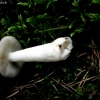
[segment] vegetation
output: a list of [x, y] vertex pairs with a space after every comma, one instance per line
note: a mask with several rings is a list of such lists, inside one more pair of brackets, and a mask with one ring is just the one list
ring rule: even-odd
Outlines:
[[50, 42], [59, 37], [65, 36], [69, 36], [72, 38], [74, 47], [69, 58], [64, 61], [57, 62], [53, 63], [35, 63], [37, 62], [29, 63], [25, 63], [20, 73], [16, 78], [12, 79], [8, 79], [0, 76], [0, 100], [5, 100], [3, 99], [10, 100], [70, 100], [73, 98], [76, 100], [92, 99], [99, 100], [100, 98], [100, 92], [98, 87], [100, 80], [100, 35], [99, 37], [100, 29], [100, 0], [6, 0], [8, 1], [1, 0], [0, 3], [0, 39], [8, 35], [13, 36], [17, 38], [21, 44], [23, 48], [34, 46], [45, 43]]

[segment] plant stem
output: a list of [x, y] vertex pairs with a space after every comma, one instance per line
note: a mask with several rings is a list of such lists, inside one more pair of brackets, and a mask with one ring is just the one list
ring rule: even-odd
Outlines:
[[62, 26], [60, 27], [52, 28], [44, 30], [38, 31], [40, 30], [37, 30], [33, 33], [37, 33], [40, 32], [38, 33], [44, 32], [51, 31], [64, 29], [70, 27], [68, 26]]

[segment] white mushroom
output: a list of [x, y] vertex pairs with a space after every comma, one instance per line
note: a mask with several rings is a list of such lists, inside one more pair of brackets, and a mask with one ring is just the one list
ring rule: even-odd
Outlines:
[[54, 62], [64, 60], [68, 57], [70, 53], [72, 48], [73, 48], [72, 43], [72, 41], [70, 37], [62, 37], [55, 40], [51, 43], [49, 43], [33, 47], [21, 50], [19, 49], [22, 49], [20, 44], [15, 38], [10, 36], [7, 36], [3, 38], [0, 43], [0, 72], [3, 76], [8, 77], [13, 77], [17, 76], [19, 72], [22, 67], [23, 62]]

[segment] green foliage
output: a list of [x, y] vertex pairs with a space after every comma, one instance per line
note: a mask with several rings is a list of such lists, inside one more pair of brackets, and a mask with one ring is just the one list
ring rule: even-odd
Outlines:
[[[76, 84], [77, 82], [81, 81], [85, 73], [89, 70], [90, 72], [88, 76], [92, 76], [100, 72], [97, 72], [98, 69], [95, 64], [99, 61], [96, 62], [92, 57], [92, 60], [96, 63], [92, 66], [93, 62], [89, 60], [86, 56], [83, 58], [79, 58], [76, 56], [82, 53], [82, 55], [85, 51], [89, 55], [92, 50], [87, 48], [91, 46], [92, 45], [86, 46], [91, 43], [91, 39], [89, 38], [95, 38], [94, 40], [96, 41], [97, 45], [100, 45], [100, 39], [99, 35], [100, 31], [100, 0], [7, 0], [7, 4], [0, 4], [0, 39], [4, 37], [5, 36], [9, 35], [13, 36], [17, 38], [21, 44], [23, 48], [26, 48], [50, 42], [59, 37], [65, 36], [69, 36], [73, 39], [75, 46], [74, 45], [75, 49], [74, 48], [72, 55], [71, 53], [71, 58], [69, 58], [64, 62], [60, 62], [49, 64], [39, 63], [35, 63], [34, 65], [40, 76], [37, 78], [44, 78], [44, 82], [43, 80], [38, 86], [41, 88], [39, 89], [36, 95], [38, 96], [39, 95], [39, 99], [42, 100], [46, 100], [43, 96], [40, 95], [41, 93], [42, 95], [46, 94], [47, 100], [56, 100], [54, 99], [65, 100], [70, 100], [74, 98], [76, 99], [74, 100], [84, 100], [84, 98], [88, 98], [92, 92], [96, 91], [97, 89], [97, 84], [99, 83], [93, 83], [92, 85], [92, 81], [86, 82], [88, 81], [85, 82], [83, 87], [76, 85], [72, 87], [76, 90], [74, 90], [71, 88], [66, 86], [65, 84], [65, 87], [62, 85], [64, 81], [66, 84], [71, 82]], [[76, 80], [76, 76], [78, 70], [85, 70], [84, 74], [83, 72]], [[53, 71], [53, 73], [49, 78], [48, 74], [52, 73]], [[37, 74], [34, 70], [32, 75]], [[88, 90], [88, 93], [87, 91], [83, 91], [84, 88]], [[97, 93], [96, 96], [100, 96], [100, 93]], [[60, 93], [59, 94], [55, 88], [56, 87]], [[100, 74], [98, 74], [99, 76], [99, 82], [100, 80]], [[56, 80], [55, 82], [53, 79], [54, 77]], [[40, 92], [43, 90], [44, 94]], [[0, 100], [3, 98], [1, 97], [0, 96]], [[29, 65], [26, 67], [30, 67]], [[96, 71], [92, 70], [96, 69]], [[53, 85], [51, 84], [53, 81]], [[27, 95], [28, 99], [29, 95]], [[71, 90], [70, 92], [68, 91]], [[34, 94], [36, 93], [31, 93]]]
[[92, 0], [92, 3], [95, 3], [100, 4], [100, 0]]

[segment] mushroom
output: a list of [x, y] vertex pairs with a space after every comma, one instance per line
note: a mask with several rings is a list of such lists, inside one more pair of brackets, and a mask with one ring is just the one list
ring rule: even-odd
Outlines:
[[5, 36], [7, 37], [2, 38], [0, 44], [0, 72], [4, 77], [8, 77], [12, 78], [16, 76], [17, 76], [21, 69], [23, 64], [23, 62], [54, 62], [64, 60], [68, 57], [70, 53], [72, 48], [73, 48], [72, 41], [70, 37], [62, 37], [57, 39], [50, 43], [45, 44], [36, 46], [34, 47], [27, 48], [22, 50], [22, 48], [20, 44], [14, 37], [10, 36]]

